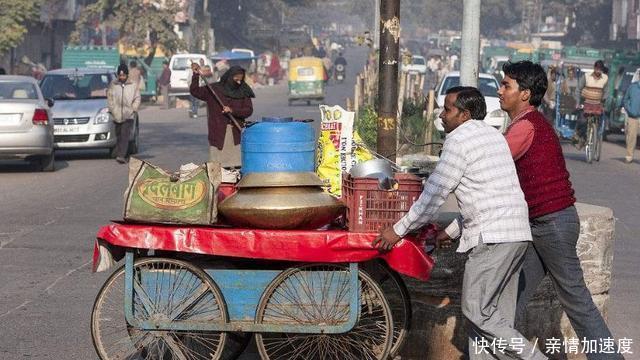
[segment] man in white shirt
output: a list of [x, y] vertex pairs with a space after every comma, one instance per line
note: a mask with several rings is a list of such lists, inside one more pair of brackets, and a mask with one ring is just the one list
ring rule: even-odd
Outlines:
[[[456, 196], [462, 217], [446, 230], [451, 238], [461, 237], [457, 252], [469, 252], [464, 274], [461, 304], [463, 314], [470, 321], [469, 344], [469, 359], [513, 358], [518, 359], [547, 359], [514, 328], [515, 309], [518, 289], [518, 279], [528, 245], [532, 238], [528, 217], [528, 209], [506, 139], [497, 130], [482, 121], [486, 114], [486, 106], [483, 95], [474, 87], [455, 87], [448, 90], [441, 118], [447, 135], [439, 163], [427, 182], [422, 194], [406, 215], [393, 226], [384, 230], [374, 241], [374, 245], [382, 250], [389, 250], [406, 235], [429, 223], [434, 217], [448, 195], [453, 192]], [[504, 346], [491, 346], [499, 343]]]

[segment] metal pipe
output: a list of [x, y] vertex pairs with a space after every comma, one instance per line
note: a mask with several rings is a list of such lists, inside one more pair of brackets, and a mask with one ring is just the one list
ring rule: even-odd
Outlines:
[[461, 86], [469, 86], [478, 87], [478, 67], [479, 57], [480, 35], [480, 10], [481, 0], [464, 0], [462, 36], [460, 79]]
[[399, 57], [400, 23], [400, 0], [380, 0], [380, 42], [379, 65], [378, 98], [379, 108], [378, 112], [377, 137], [377, 152], [395, 162], [398, 100], [398, 79]]

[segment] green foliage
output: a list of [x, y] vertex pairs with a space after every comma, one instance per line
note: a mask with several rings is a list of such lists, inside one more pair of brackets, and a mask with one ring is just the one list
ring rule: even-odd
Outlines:
[[355, 121], [355, 128], [365, 144], [369, 149], [377, 149], [377, 124], [378, 118], [377, 114], [375, 110], [372, 106], [366, 106], [359, 111], [357, 119]]
[[158, 45], [170, 52], [174, 52], [184, 45], [173, 30], [175, 14], [180, 11], [179, 3], [174, 0], [165, 0], [162, 6], [157, 5], [153, 2], [148, 2], [140, 0], [99, 0], [86, 6], [76, 22], [76, 30], [70, 35], [70, 41], [76, 44], [80, 43], [83, 29], [87, 28], [94, 21], [99, 21], [102, 25], [111, 27], [118, 30], [120, 42], [127, 46], [141, 49], [150, 44], [153, 52]]
[[11, 49], [19, 45], [23, 40], [24, 36], [27, 32], [27, 26], [29, 22], [38, 20], [41, 0], [0, 0], [0, 30], [0, 55]]

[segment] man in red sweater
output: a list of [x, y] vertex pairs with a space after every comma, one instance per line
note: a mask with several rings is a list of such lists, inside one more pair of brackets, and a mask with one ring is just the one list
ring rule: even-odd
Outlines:
[[[505, 135], [515, 163], [521, 187], [528, 205], [533, 241], [526, 254], [520, 281], [521, 292], [518, 299], [516, 319], [522, 319], [526, 312], [526, 305], [545, 275], [549, 273], [559, 299], [579, 339], [588, 339], [601, 344], [604, 339], [612, 339], [611, 333], [594, 303], [585, 283], [576, 247], [580, 229], [579, 219], [574, 205], [576, 201], [558, 137], [543, 115], [535, 109], [540, 105], [547, 88], [547, 79], [542, 66], [528, 61], [508, 63], [502, 67], [505, 75], [498, 93], [502, 109], [508, 113], [512, 122]], [[621, 359], [622, 355], [589, 353], [587, 359]]]

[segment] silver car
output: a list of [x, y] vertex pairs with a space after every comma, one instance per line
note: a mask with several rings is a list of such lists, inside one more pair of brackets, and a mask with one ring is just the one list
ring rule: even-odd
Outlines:
[[51, 112], [50, 107], [54, 105], [52, 99], [45, 99], [35, 79], [27, 76], [20, 76], [0, 75], [0, 159], [23, 159], [34, 162], [42, 171], [53, 171], [55, 165], [54, 138]]
[[[115, 77], [114, 73], [107, 69], [60, 69], [47, 72], [40, 84], [44, 96], [57, 101], [53, 113], [55, 147], [59, 149], [73, 149], [104, 148], [109, 149], [113, 157], [116, 144], [115, 125], [108, 109], [106, 92], [110, 83]], [[136, 116], [130, 136], [129, 153], [134, 154], [138, 152], [139, 140], [139, 123]]]

